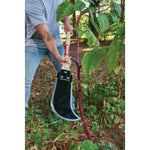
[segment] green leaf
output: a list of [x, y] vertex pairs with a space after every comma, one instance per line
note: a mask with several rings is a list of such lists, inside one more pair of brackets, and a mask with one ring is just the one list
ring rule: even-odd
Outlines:
[[106, 68], [110, 71], [114, 70], [115, 74], [117, 74], [121, 68], [122, 66], [122, 59], [123, 51], [125, 47], [124, 43], [125, 35], [125, 25], [124, 23], [122, 24], [118, 24], [116, 35], [115, 34], [114, 40], [109, 47], [108, 52], [106, 55], [105, 61], [106, 65]]
[[112, 11], [111, 9], [110, 14], [114, 22], [115, 23], [119, 23], [119, 18], [118, 18], [116, 13], [113, 9]]
[[72, 146], [71, 146], [70, 150], [78, 150], [80, 146], [80, 144], [76, 144]]
[[77, 26], [75, 29], [76, 29], [79, 37], [81, 38], [83, 33], [82, 30], [81, 26]]
[[89, 28], [86, 32], [86, 36], [88, 40], [87, 44], [88, 44], [91, 49], [92, 46], [97, 47], [99, 46], [99, 40], [98, 40], [90, 29]]
[[99, 49], [94, 49], [88, 52], [87, 51], [83, 57], [82, 62], [82, 63], [84, 70], [87, 75], [89, 75], [89, 70], [94, 71], [95, 71], [95, 70], [99, 65], [102, 61], [103, 59], [103, 57], [106, 51], [106, 48], [103, 48]]
[[90, 104], [89, 109], [92, 114], [94, 114], [94, 111], [95, 113], [97, 109], [96, 106], [92, 105], [91, 105]]
[[98, 17], [97, 17], [101, 31], [105, 31], [108, 27], [109, 25], [109, 21], [108, 17], [104, 14], [98, 14]]
[[119, 72], [122, 66], [121, 63], [119, 67], [118, 65], [118, 67], [114, 69], [114, 73], [117, 75]]
[[94, 17], [92, 12], [93, 12], [92, 8], [90, 6], [89, 10], [90, 16], [90, 18], [89, 18], [94, 27], [100, 36], [101, 34], [101, 32], [99, 31], [101, 31], [97, 24], [94, 20]]
[[68, 16], [72, 14], [74, 10], [74, 5], [71, 5], [73, 4], [66, 2], [64, 2], [60, 4], [57, 9], [56, 14], [56, 20], [57, 22], [64, 18], [64, 17]]
[[81, 146], [81, 150], [98, 150], [100, 148], [97, 146], [98, 145], [91, 142], [93, 141], [88, 140], [84, 140], [84, 141]]
[[110, 114], [109, 116], [111, 119], [112, 121], [114, 118], [114, 114]]
[[119, 117], [117, 115], [114, 119], [114, 123], [119, 123]]
[[108, 29], [103, 32], [106, 32], [110, 31], [113, 32], [115, 31], [119, 28], [120, 24], [120, 23], [115, 23], [111, 25], [107, 28]]
[[95, 6], [96, 6], [94, 2], [92, 1], [94, 0], [87, 0], [89, 3], [90, 5], [91, 3]]
[[38, 148], [42, 148], [43, 141], [42, 141], [40, 136], [39, 133], [35, 133], [33, 136], [33, 138], [35, 142], [35, 144]]
[[122, 42], [121, 44], [125, 45], [123, 43], [123, 41], [125, 38], [125, 24], [123, 23], [118, 25], [120, 26], [119, 27], [116, 34], [114, 38], [114, 40], [119, 40], [119, 38]]
[[103, 150], [111, 150], [109, 147], [105, 146], [104, 145]]
[[114, 3], [115, 9], [119, 16], [121, 17], [121, 6], [115, 2]]
[[85, 4], [80, 0], [77, 0], [77, 1], [74, 6], [74, 10], [79, 11], [80, 11], [85, 8]]
[[88, 8], [90, 15], [91, 22], [92, 21], [94, 21], [93, 10], [93, 8], [89, 7], [91, 8]]
[[121, 61], [120, 63], [120, 58], [122, 55], [122, 49], [120, 47], [120, 41], [118, 40], [114, 40], [111, 44], [108, 49], [108, 51], [106, 55], [105, 60], [106, 68], [110, 71], [111, 71], [119, 67], [120, 67]]
[[84, 83], [81, 83], [81, 87], [87, 89], [88, 88], [88, 84]]

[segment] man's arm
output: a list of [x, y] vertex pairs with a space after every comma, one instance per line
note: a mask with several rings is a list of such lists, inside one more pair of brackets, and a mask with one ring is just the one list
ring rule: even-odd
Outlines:
[[48, 49], [58, 61], [62, 66], [64, 62], [65, 63], [68, 63], [70, 66], [71, 64], [70, 58], [65, 58], [59, 54], [58, 49], [57, 51], [57, 47], [55, 41], [49, 31], [48, 25], [46, 24], [40, 24], [35, 27], [40, 34], [45, 44]]
[[70, 24], [69, 17], [67, 16], [65, 17], [61, 20], [64, 24], [64, 29], [65, 33], [70, 32], [70, 34], [72, 34], [73, 28]]

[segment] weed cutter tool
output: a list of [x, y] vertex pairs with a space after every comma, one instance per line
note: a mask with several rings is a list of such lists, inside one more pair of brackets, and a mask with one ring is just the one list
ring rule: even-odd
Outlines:
[[[51, 106], [54, 113], [61, 118], [68, 121], [76, 121], [80, 119], [74, 111], [72, 107], [72, 77], [69, 64], [65, 63], [64, 63], [61, 69], [61, 70], [57, 75], [57, 77], [55, 85], [52, 96], [51, 101]], [[65, 57], [69, 57], [70, 49], [70, 34], [68, 31], [67, 34], [65, 48]]]

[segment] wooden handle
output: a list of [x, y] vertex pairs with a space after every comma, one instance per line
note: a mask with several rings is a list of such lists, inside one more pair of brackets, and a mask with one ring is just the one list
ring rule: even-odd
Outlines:
[[70, 45], [70, 32], [67, 32], [66, 37], [66, 45]]
[[66, 38], [65, 51], [65, 57], [68, 56], [69, 58], [70, 52], [70, 32], [67, 32]]
[[[65, 57], [69, 57], [70, 53], [70, 32], [67, 32], [66, 37], [65, 50], [65, 54], [64, 55]], [[65, 63], [64, 63], [61, 69], [67, 70], [70, 71], [70, 67], [69, 64]]]

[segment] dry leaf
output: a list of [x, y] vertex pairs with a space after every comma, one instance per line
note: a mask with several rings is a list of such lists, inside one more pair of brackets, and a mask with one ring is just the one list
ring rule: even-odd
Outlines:
[[38, 150], [37, 146], [32, 146], [31, 145], [30, 150]]

